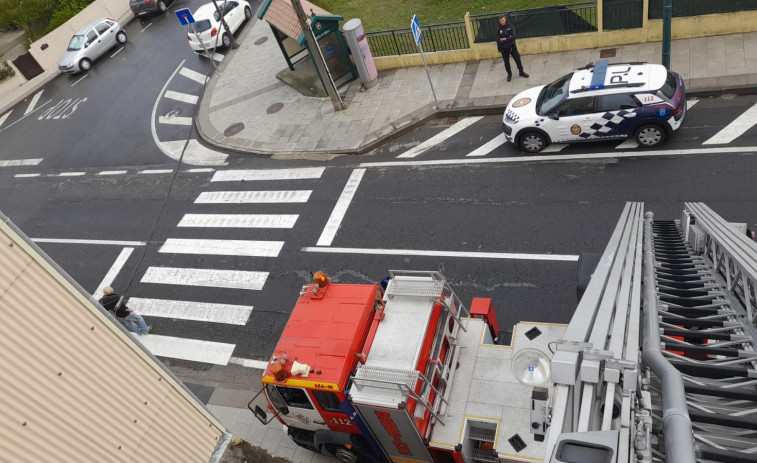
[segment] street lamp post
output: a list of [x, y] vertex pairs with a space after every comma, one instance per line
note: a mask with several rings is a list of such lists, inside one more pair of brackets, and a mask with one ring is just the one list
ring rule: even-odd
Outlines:
[[[212, 1], [219, 16], [222, 26], [222, 28], [226, 30], [226, 32], [230, 38], [231, 43], [229, 48], [235, 49], [239, 46], [230, 30], [229, 26], [226, 22], [223, 14], [216, 1], [217, 0], [212, 0]], [[225, 8], [226, 1], [224, 1], [224, 6]]]
[[663, 0], [663, 26], [662, 49], [662, 64], [670, 71], [671, 38], [672, 7], [672, 0]]

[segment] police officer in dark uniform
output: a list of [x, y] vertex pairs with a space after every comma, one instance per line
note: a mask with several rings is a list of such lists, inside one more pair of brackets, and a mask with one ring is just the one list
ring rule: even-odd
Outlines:
[[520, 77], [528, 78], [529, 76], [523, 69], [520, 56], [516, 43], [516, 32], [514, 26], [508, 23], [505, 15], [499, 16], [499, 23], [497, 43], [499, 52], [501, 53], [507, 73], [507, 82], [511, 81], [512, 77], [512, 72], [509, 60], [511, 54], [518, 68]]

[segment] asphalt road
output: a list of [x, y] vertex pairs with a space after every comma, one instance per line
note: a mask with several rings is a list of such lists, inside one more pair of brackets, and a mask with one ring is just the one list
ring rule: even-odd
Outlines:
[[[465, 304], [476, 296], [492, 298], [501, 325], [507, 329], [521, 320], [566, 323], [575, 307], [576, 257], [582, 253], [602, 251], [626, 201], [641, 201], [660, 218], [678, 219], [684, 201], [705, 201], [726, 219], [757, 225], [753, 173], [756, 167], [757, 131], [753, 127], [724, 147], [733, 150], [681, 155], [670, 150], [701, 150], [703, 143], [757, 102], [757, 96], [703, 99], [690, 109], [684, 127], [654, 156], [639, 150], [625, 157], [615, 155], [617, 142], [567, 146], [553, 159], [542, 155], [509, 163], [523, 153], [505, 144], [473, 164], [467, 154], [499, 135], [502, 119], [490, 115], [414, 159], [395, 165], [399, 154], [446, 129], [458, 119], [440, 119], [398, 138], [366, 156], [338, 158], [328, 163], [286, 162], [230, 154], [227, 165], [193, 171], [197, 166], [180, 165], [158, 149], [152, 136], [153, 119], [178, 109], [174, 116], [189, 117], [182, 106], [158, 98], [169, 80], [176, 91], [196, 91], [196, 81], [171, 80], [181, 62], [200, 73], [209, 61], [190, 53], [184, 32], [170, 14], [144, 25], [134, 21], [126, 27], [130, 40], [123, 52], [97, 62], [87, 78], [62, 76], [46, 87], [40, 102], [81, 99], [79, 106], [65, 120], [42, 117], [48, 105], [21, 120], [22, 104], [0, 129], [0, 160], [43, 158], [42, 164], [0, 168], [0, 208], [88, 291], [95, 291], [127, 247], [133, 249], [112, 282], [117, 291], [134, 298], [252, 306], [250, 317], [240, 324], [180, 319], [176, 317], [146, 317], [157, 335], [233, 345], [233, 358], [267, 360], [303, 284], [309, 281], [310, 273], [322, 268], [338, 282], [379, 282], [390, 269], [442, 270]], [[160, 268], [188, 268], [269, 273], [261, 290], [144, 282], [145, 274]], [[187, 214], [267, 214], [297, 216], [292, 228], [178, 227]], [[170, 240], [279, 241], [282, 249], [270, 255], [210, 254], [200, 246], [185, 252], [161, 252]], [[224, 192], [251, 192], [310, 192], [306, 202], [260, 203], [199, 203], [202, 195]], [[302, 167], [324, 168], [321, 174], [302, 179], [213, 181], [217, 174], [245, 169], [294, 169]], [[330, 244], [316, 246], [354, 172], [365, 170]], [[160, 141], [195, 137], [191, 126], [171, 125], [158, 128]], [[167, 363], [202, 369], [206, 364], [167, 359]], [[504, 258], [503, 253], [522, 253], [521, 258]], [[171, 10], [196, 4], [176, 2]], [[386, 250], [403, 250], [393, 256]]]

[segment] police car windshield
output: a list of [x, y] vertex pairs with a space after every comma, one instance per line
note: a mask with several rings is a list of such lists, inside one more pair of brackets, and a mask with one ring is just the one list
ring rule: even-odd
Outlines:
[[553, 82], [545, 87], [536, 109], [539, 115], [545, 115], [549, 114], [561, 103], [569, 96], [569, 86], [573, 73], [570, 73]]

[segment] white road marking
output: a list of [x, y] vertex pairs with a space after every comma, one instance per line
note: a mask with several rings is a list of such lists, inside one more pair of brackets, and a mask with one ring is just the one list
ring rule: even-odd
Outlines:
[[441, 132], [411, 149], [397, 156], [397, 158], [411, 158], [416, 157], [425, 151], [451, 137], [483, 118], [483, 116], [476, 116], [463, 119]]
[[615, 149], [633, 149], [638, 147], [639, 146], [635, 139], [633, 138], [629, 138], [624, 141], [615, 147]]
[[757, 104], [755, 104], [709, 139], [702, 143], [703, 145], [718, 144], [727, 144], [743, 134], [757, 123]]
[[2, 116], [0, 118], [0, 126], [4, 125], [3, 124], [8, 118], [12, 112], [13, 111], [12, 109], [6, 113]]
[[757, 146], [748, 146], [746, 147], [726, 147], [647, 151], [640, 150], [636, 151], [599, 153], [564, 155], [530, 156], [524, 156], [508, 158], [487, 158], [415, 161], [398, 161], [361, 163], [359, 167], [413, 167], [475, 164], [510, 163], [556, 161], [565, 161], [574, 160], [578, 161], [598, 159], [609, 159], [643, 157], [678, 156], [716, 154], [727, 154], [732, 153], [736, 154], [753, 153], [757, 154]]
[[210, 58], [218, 62], [222, 62], [225, 57], [225, 55], [215, 52], [211, 53], [213, 54], [207, 53], [200, 53], [200, 55], [205, 57], [206, 58]]
[[144, 170], [138, 171], [138, 174], [161, 174], [171, 173], [175, 172], [171, 169], [151, 169], [153, 170], [147, 169], [149, 170]]
[[190, 254], [221, 255], [232, 256], [265, 257], [277, 257], [285, 242], [280, 241], [238, 240], [189, 239], [168, 238], [159, 251], [161, 253]]
[[266, 370], [268, 366], [268, 361], [253, 360], [249, 359], [244, 359], [236, 357], [231, 357], [228, 363], [230, 364], [239, 365], [244, 367], [257, 369], [262, 370]]
[[181, 160], [184, 164], [199, 165], [211, 165], [218, 166], [227, 164], [226, 160], [228, 155], [208, 148], [201, 144], [195, 139], [183, 140], [162, 142], [156, 141], [160, 149], [167, 155], [176, 161]]
[[152, 26], [153, 23], [152, 22], [150, 23], [142, 29], [141, 28], [141, 32], [143, 32], [147, 29]]
[[140, 315], [147, 316], [218, 323], [240, 325], [246, 325], [254, 306], [247, 306], [185, 301], [139, 298], [133, 297], [128, 299], [128, 306], [137, 311]]
[[196, 82], [200, 84], [204, 85], [207, 79], [205, 75], [187, 68], [182, 67], [179, 74]]
[[179, 223], [177, 227], [198, 227], [221, 228], [293, 228], [293, 227], [299, 215], [293, 214], [189, 214], [185, 214]]
[[465, 156], [472, 157], [485, 156], [495, 149], [507, 142], [506, 137], [503, 133], [496, 137]]
[[24, 111], [24, 116], [26, 116], [33, 112], [35, 107], [39, 100], [44, 90], [44, 89], [36, 93], [32, 98], [25, 112]]
[[697, 100], [699, 99], [695, 100], [687, 100], [687, 110], [690, 109], [701, 100]]
[[193, 119], [190, 117], [179, 117], [181, 116], [172, 117], [160, 116], [158, 122], [161, 124], [174, 125], [191, 126]]
[[569, 144], [557, 143], [549, 145], [540, 152], [541, 153], [558, 152], [569, 146]]
[[28, 116], [38, 111], [48, 104], [53, 100], [51, 99], [50, 99], [41, 105], [29, 114], [25, 114], [21, 117], [12, 123], [7, 126], [7, 127], [0, 129], [0, 133], [12, 127], [18, 123], [22, 121]]
[[39, 173], [31, 173], [29, 174], [18, 174], [14, 175], [14, 177], [19, 178], [23, 178], [38, 177], [42, 175]]
[[305, 247], [301, 249], [303, 252], [318, 253], [351, 254], [380, 255], [419, 256], [442, 257], [476, 258], [485, 259], [531, 260], [560, 261], [568, 261], [572, 262], [577, 261], [579, 256], [572, 255], [535, 254], [513, 253], [477, 252], [442, 251], [399, 249], [377, 249], [355, 248], [325, 247]]
[[193, 169], [188, 169], [184, 172], [193, 173], [205, 173], [214, 172], [215, 169], [211, 168], [191, 168]]
[[0, 167], [6, 167], [27, 166], [35, 166], [40, 164], [43, 159], [41, 158], [35, 158], [31, 159], [9, 160], [0, 160]]
[[330, 246], [339, 228], [348, 208], [365, 173], [365, 169], [354, 169], [343, 190], [327, 222], [317, 243], [318, 246]]
[[253, 170], [229, 170], [217, 171], [211, 179], [211, 182], [236, 181], [251, 181], [258, 180], [262, 181], [271, 180], [288, 180], [311, 179], [316, 179], [321, 177], [326, 167], [320, 167], [318, 168], [303, 168], [281, 169]]
[[195, 95], [168, 90], [164, 96], [167, 98], [187, 103], [194, 104], [198, 102], [199, 97]]
[[[78, 176], [82, 176], [86, 174], [85, 172], [63, 172], [61, 174], [60, 172], [57, 176], [62, 177], [69, 177]], [[56, 175], [50, 175], [52, 176], [56, 176]]]
[[114, 57], [123, 50], [124, 50], [124, 48], [122, 45], [118, 50], [111, 55], [110, 54], [110, 58], [112, 58]]
[[125, 174], [129, 171], [125, 170], [119, 170], [115, 171], [102, 171], [96, 174], [97, 175], [118, 175]]
[[254, 290], [262, 290], [268, 276], [268, 272], [224, 270], [163, 267], [149, 267], [142, 279], [141, 283], [147, 283], [194, 286]]
[[303, 203], [307, 202], [313, 190], [293, 190], [291, 191], [230, 191], [202, 192], [194, 202], [197, 204], [222, 204], [226, 203], [239, 204], [268, 203]]
[[72, 239], [42, 238], [32, 238], [32, 241], [39, 243], [51, 243], [74, 244], [108, 245], [127, 246], [145, 246], [147, 242], [133, 241], [100, 240]]
[[71, 88], [76, 85], [83, 80], [88, 77], [89, 74], [84, 74], [83, 76], [70, 85]]
[[227, 365], [235, 348], [235, 344], [230, 344], [191, 339], [164, 336], [148, 334], [148, 335], [138, 337], [139, 341], [155, 356], [193, 361], [198, 362], [220, 365]]
[[95, 299], [102, 297], [103, 289], [107, 286], [111, 286], [113, 281], [114, 281], [131, 255], [134, 249], [133, 247], [125, 247], [121, 252], [96, 289], [92, 294]]

